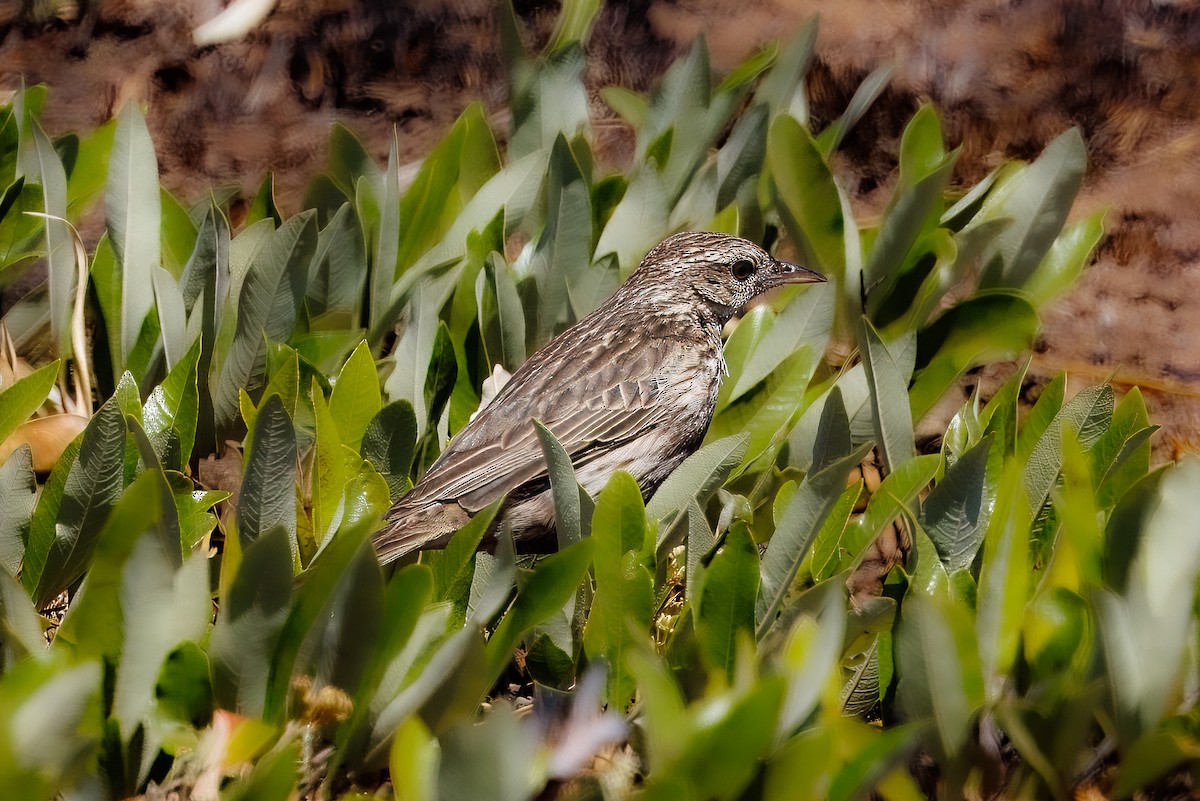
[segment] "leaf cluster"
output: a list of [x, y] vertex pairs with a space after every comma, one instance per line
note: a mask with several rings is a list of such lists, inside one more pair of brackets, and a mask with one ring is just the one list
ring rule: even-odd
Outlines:
[[[503, 153], [480, 105], [469, 107], [415, 173], [402, 181], [395, 140], [382, 168], [347, 128], [333, 128], [328, 169], [311, 181], [301, 212], [285, 218], [267, 178], [238, 226], [222, 189], [189, 209], [159, 188], [152, 142], [136, 106], [87, 138], [48, 139], [36, 119], [44, 89], [23, 90], [0, 114], [0, 277], [15, 277], [44, 261], [48, 279], [3, 317], [15, 350], [59, 357], [0, 386], [0, 440], [15, 436], [81, 385], [83, 427], [42, 470], [26, 435], [0, 466], [0, 721], [0, 786], [22, 798], [125, 797], [158, 785], [210, 798], [346, 797], [389, 781], [396, 797], [763, 798], [917, 798], [927, 791], [906, 769], [918, 749], [936, 765], [936, 791], [1070, 796], [1107, 751], [1121, 754], [1115, 794], [1139, 789], [1197, 754], [1195, 601], [1200, 555], [1187, 505], [1200, 486], [1195, 462], [1151, 470], [1149, 421], [1139, 392], [1092, 386], [1069, 398], [1061, 376], [1021, 415], [1022, 369], [988, 402], [974, 397], [955, 414], [937, 453], [917, 454], [912, 428], [969, 368], [1019, 355], [1037, 334], [1037, 308], [1075, 278], [1103, 233], [1099, 214], [1063, 228], [1086, 163], [1080, 134], [1068, 131], [1031, 164], [1007, 164], [968, 192], [957, 192], [935, 109], [921, 108], [904, 133], [897, 181], [883, 216], [870, 226], [855, 218], [828, 159], [887, 82], [886, 70], [868, 78], [841, 118], [820, 132], [810, 131], [803, 78], [816, 37], [815, 24], [715, 81], [703, 40], [673, 66], [650, 98], [610, 87], [603, 97], [634, 129], [637, 153], [628, 171], [606, 175], [593, 156], [582, 42], [597, 6], [569, 1], [544, 52], [528, 52], [511, 11], [503, 23], [513, 119]], [[594, 499], [580, 487], [564, 448], [539, 427], [559, 524], [557, 554], [518, 558], [497, 506], [482, 511], [441, 549], [385, 574], [368, 542], [381, 517], [511, 369], [605, 298], [654, 243], [683, 227], [729, 231], [796, 250], [831, 283], [780, 295], [746, 313], [725, 345], [729, 372], [707, 440], [646, 502], [632, 477], [618, 472]], [[882, 591], [847, 594], [873, 568], [874, 542], [888, 531], [907, 544], [908, 558], [873, 575]], [[88, 254], [66, 222], [103, 195], [107, 232]], [[218, 490], [197, 485], [202, 460], [235, 476]], [[864, 463], [877, 463], [879, 480], [860, 481]]]

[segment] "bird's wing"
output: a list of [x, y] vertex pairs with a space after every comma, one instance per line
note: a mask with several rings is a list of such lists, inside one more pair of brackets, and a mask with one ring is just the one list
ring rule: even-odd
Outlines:
[[535, 372], [514, 375], [512, 385], [456, 437], [404, 501], [405, 505], [455, 501], [472, 513], [525, 484], [547, 479], [547, 469], [531, 419], [539, 419], [555, 436], [578, 467], [613, 444], [629, 441], [651, 431], [675, 414], [676, 408], [669, 398], [677, 396], [678, 388], [663, 382], [660, 368], [667, 353], [658, 342], [636, 348], [618, 345], [607, 349], [598, 347], [572, 362], [556, 364], [554, 380], [547, 382]]
[[[547, 468], [531, 417], [507, 427], [501, 436], [478, 446], [444, 454], [420, 482], [422, 500], [456, 501], [469, 512], [475, 512], [526, 483], [547, 479]], [[611, 445], [635, 439], [656, 427], [668, 416], [666, 405], [652, 402], [653, 387], [631, 395], [627, 381], [626, 393], [610, 392], [579, 405], [570, 413], [540, 420], [556, 437], [577, 467], [587, 462], [589, 452], [600, 453]]]

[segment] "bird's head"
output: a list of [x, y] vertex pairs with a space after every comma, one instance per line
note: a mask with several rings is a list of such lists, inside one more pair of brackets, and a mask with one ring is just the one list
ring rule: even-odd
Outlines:
[[711, 308], [721, 324], [739, 312], [752, 298], [768, 290], [787, 284], [823, 282], [825, 278], [813, 270], [776, 259], [760, 247], [745, 239], [725, 234], [702, 232], [684, 232], [666, 239], [649, 252], [629, 282], [643, 291], [667, 300], [674, 299], [693, 303], [698, 300]]

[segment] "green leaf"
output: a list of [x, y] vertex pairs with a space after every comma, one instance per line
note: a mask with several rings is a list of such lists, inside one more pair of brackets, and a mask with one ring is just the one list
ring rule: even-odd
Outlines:
[[782, 677], [772, 676], [761, 679], [739, 696], [714, 698], [691, 715], [691, 733], [677, 761], [663, 769], [656, 770], [647, 778], [646, 797], [651, 799], [656, 791], [667, 797], [676, 797], [677, 787], [686, 787], [690, 792], [686, 797], [725, 799], [737, 799], [759, 769], [759, 762], [770, 749], [785, 689]]
[[[591, 311], [603, 298], [582, 287], [592, 265], [591, 245], [593, 240], [592, 215], [589, 190], [581, 168], [565, 138], [560, 134], [553, 142], [547, 180], [547, 218], [545, 227], [534, 250], [531, 268], [538, 290], [537, 329], [534, 342], [543, 343], [572, 324], [576, 319]], [[504, 310], [504, 298], [497, 298]]]
[[[919, 744], [918, 735], [921, 730], [914, 726], [900, 725], [879, 733], [872, 727], [866, 743], [860, 743], [833, 777], [829, 785], [827, 801], [851, 801], [864, 795], [866, 791], [878, 785], [898, 783], [889, 780], [889, 771], [893, 777], [907, 778], [907, 773], [903, 771], [903, 767]], [[905, 796], [896, 791], [894, 797], [920, 798], [920, 792], [913, 786]]]
[[787, 114], [793, 117], [802, 125], [808, 125], [808, 103], [804, 80], [814, 52], [818, 28], [818, 18], [814, 14], [804, 24], [780, 53], [775, 64], [760, 81], [755, 91], [753, 103], [763, 102], [770, 107], [772, 116]]
[[1020, 642], [1020, 633], [1028, 598], [1032, 572], [1029, 562], [1029, 532], [1031, 521], [1031, 507], [1027, 502], [1018, 462], [1009, 462], [1002, 477], [993, 513], [984, 541], [984, 551], [979, 581], [976, 626], [980, 659], [990, 696], [995, 697], [1012, 671]]
[[334, 123], [330, 131], [328, 173], [338, 187], [348, 196], [352, 197], [361, 178], [366, 178], [369, 185], [376, 193], [383, 180], [377, 165], [363, 144], [351, 130], [341, 123]]
[[359, 323], [365, 278], [369, 274], [362, 224], [352, 204], [346, 202], [319, 232], [317, 249], [311, 263], [311, 272], [306, 291], [305, 303], [312, 329], [323, 329], [335, 324], [343, 326]]
[[[318, 679], [323, 683], [338, 676], [349, 683], [340, 685], [352, 693], [365, 671], [368, 657], [358, 646], [379, 640], [378, 619], [386, 604], [378, 565], [367, 542], [379, 518], [356, 517], [338, 529], [312, 561], [278, 631], [278, 638], [269, 643], [269, 651], [262, 656], [269, 668], [269, 680], [264, 682], [264, 718], [282, 723], [293, 676], [299, 660], [307, 660], [316, 648]], [[363, 605], [362, 614], [369, 614], [374, 619], [363, 623], [347, 621], [356, 602]], [[287, 598], [286, 594], [279, 596], [280, 607], [286, 607]], [[276, 618], [271, 616], [270, 625], [274, 625]]]
[[521, 634], [542, 623], [561, 610], [575, 595], [591, 563], [595, 542], [587, 538], [539, 561], [519, 591], [515, 600], [490, 637], [486, 651], [487, 668], [481, 688], [481, 694], [499, 677], [508, 663]]
[[942, 753], [950, 757], [956, 756], [965, 745], [970, 734], [973, 716], [983, 703], [983, 687], [969, 614], [962, 606], [911, 593], [905, 600], [900, 624], [896, 634], [896, 649], [899, 701], [910, 719], [920, 719], [932, 716]]
[[645, 507], [648, 518], [661, 521], [674, 512], [685, 510], [692, 501], [703, 505], [723, 483], [731, 471], [738, 465], [745, 453], [749, 434], [739, 433], [708, 443], [685, 459], [659, 486]]
[[597, 243], [594, 254], [597, 261], [611, 255], [616, 259], [621, 275], [629, 275], [643, 257], [670, 230], [669, 213], [669, 190], [659, 172], [650, 168], [639, 172], [632, 180], [608, 220]]
[[706, 435], [710, 442], [745, 431], [751, 434], [742, 464], [752, 462], [773, 447], [781, 444], [798, 409], [803, 408], [809, 382], [820, 360], [820, 356], [803, 347], [788, 357], [759, 387], [718, 412]]
[[[333, 686], [344, 690], [353, 698], [369, 668], [375, 646], [380, 637], [385, 602], [384, 581], [378, 562], [366, 535], [367, 527], [359, 526], [355, 538], [359, 543], [359, 547], [348, 564], [340, 572], [340, 582], [305, 634], [305, 646], [309, 649], [312, 673], [317, 686]], [[285, 626], [284, 639], [290, 634], [291, 626]]]
[[569, 0], [564, 3], [556, 21], [555, 26], [545, 50], [546, 55], [551, 55], [573, 43], [586, 44], [590, 29], [602, 6], [601, 0]]
[[909, 377], [892, 352], [900, 343], [893, 344], [889, 349], [866, 316], [860, 319], [859, 340], [870, 391], [870, 398], [875, 436], [884, 465], [888, 471], [894, 471], [914, 456], [912, 413], [910, 409], [907, 389]]
[[434, 584], [434, 599], [452, 604], [451, 625], [462, 625], [466, 619], [472, 584], [476, 574], [476, 554], [484, 538], [495, 520], [502, 502], [497, 501], [482, 509], [464, 526], [452, 536], [443, 551], [422, 554], [423, 563], [431, 566]]
[[231, 494], [225, 491], [207, 490], [195, 490], [195, 486], [191, 480], [182, 474], [168, 471], [166, 475], [171, 487], [179, 521], [181, 552], [186, 554], [199, 545], [216, 527], [217, 517], [210, 512], [215, 505], [228, 499]]
[[1159, 501], [1147, 521], [1130, 571], [1124, 604], [1129, 624], [1129, 632], [1107, 626], [1113, 614], [1103, 607], [1101, 619], [1105, 645], [1111, 662], [1118, 651], [1131, 650], [1137, 669], [1133, 675], [1113, 664], [1113, 682], [1121, 714], [1135, 716], [1143, 732], [1149, 731], [1175, 709], [1183, 693], [1184, 665], [1189, 647], [1189, 632], [1194, 624], [1193, 606], [1200, 569], [1200, 543], [1195, 536], [1194, 500], [1200, 490], [1200, 463], [1187, 459], [1165, 474], [1159, 490]]
[[78, 456], [69, 467], [52, 530], [36, 526], [31, 529], [22, 580], [41, 607], [85, 572], [100, 531], [123, 490], [126, 431], [125, 420], [115, 400], [109, 399], [92, 418], [81, 437]]
[[169, 469], [179, 469], [188, 464], [196, 437], [200, 407], [198, 383], [198, 370], [201, 348], [201, 342], [195, 342], [185, 356], [176, 363], [162, 383], [151, 392], [142, 409], [142, 418], [146, 433], [154, 444], [160, 459], [166, 459], [169, 432], [174, 432], [179, 445], [177, 463], [165, 463]]
[[314, 538], [319, 548], [332, 533], [332, 528], [342, 497], [345, 485], [357, 464], [349, 464], [345, 457], [336, 422], [321, 392], [316, 389], [312, 394], [316, 432], [312, 458], [311, 479], [312, 525]]
[[1062, 438], [1064, 428], [1069, 428], [1084, 448], [1088, 448], [1098, 440], [1110, 422], [1114, 406], [1114, 394], [1110, 385], [1085, 388], [1057, 413], [1030, 453], [1025, 469], [1025, 486], [1031, 508], [1036, 512], [1045, 503], [1062, 467]]
[[907, 188], [915, 186], [919, 181], [942, 168], [947, 156], [939, 118], [934, 106], [926, 104], [919, 109], [905, 127], [900, 144], [900, 185]]
[[418, 717], [410, 717], [402, 723], [395, 733], [389, 755], [389, 768], [391, 781], [397, 797], [417, 801], [437, 801], [437, 777], [441, 760], [441, 748], [437, 740]]
[[417, 289], [410, 304], [410, 320], [396, 346], [394, 357], [395, 367], [385, 383], [385, 389], [390, 400], [406, 400], [415, 412], [418, 440], [424, 436], [429, 424], [429, 409], [426, 401], [425, 390], [439, 325], [437, 310], [429, 301], [424, 286]]
[[[491, 345], [493, 339], [492, 326], [487, 326], [484, 347], [491, 354], [494, 349], [496, 359], [508, 369], [514, 372], [526, 359], [526, 325], [524, 309], [511, 269], [497, 252], [488, 255], [484, 263], [484, 275], [494, 298], [495, 310], [495, 326], [498, 330], [499, 349]], [[484, 311], [484, 299], [478, 290], [479, 300], [479, 320], [485, 320], [493, 315]], [[565, 305], [565, 296], [561, 299]]]
[[885, 477], [876, 491], [872, 494], [866, 510], [858, 522], [848, 528], [843, 541], [846, 554], [840, 562], [841, 569], [857, 566], [867, 549], [883, 531], [888, 526], [902, 514], [912, 518], [916, 517], [916, 510], [911, 505], [921, 491], [926, 487], [938, 470], [941, 459], [940, 455], [930, 454], [915, 457]]
[[399, 203], [400, 239], [396, 262], [396, 276], [411, 266], [446, 234], [467, 202], [500, 168], [499, 154], [481, 103], [473, 103], [464, 110], [448, 133], [426, 158], [412, 184], [404, 194]]
[[1040, 307], [1075, 283], [1105, 235], [1105, 218], [1108, 210], [1101, 210], [1065, 228], [1055, 239], [1048, 252], [1023, 286], [1023, 290], [1032, 300], [1035, 305]]
[[818, 142], [822, 152], [827, 156], [839, 147], [847, 134], [888, 86], [891, 75], [895, 68], [891, 63], [879, 67], [869, 74], [856, 89], [844, 113], [821, 133]]
[[160, 711], [174, 720], [196, 728], [202, 727], [212, 717], [213, 701], [209, 662], [206, 652], [194, 642], [187, 639], [168, 654], [153, 689], [155, 700]]
[[1061, 373], [1043, 388], [1034, 405], [1022, 422], [1016, 439], [1015, 452], [1018, 459], [1023, 463], [1027, 463], [1034, 449], [1060, 414], [1065, 399], [1066, 375]]
[[730, 528], [723, 547], [716, 552], [704, 574], [703, 587], [698, 599], [695, 623], [702, 654], [706, 659], [710, 670], [718, 676], [723, 675], [729, 684], [733, 683], [739, 647], [743, 642], [753, 642], [755, 606], [759, 588], [758, 553], [757, 548], [744, 526], [736, 525]]
[[410, 487], [409, 476], [416, 444], [417, 426], [412, 404], [405, 400], [397, 400], [383, 407], [368, 424], [363, 436], [360, 452], [364, 459], [371, 463], [388, 484], [391, 496], [395, 500]]
[[247, 457], [238, 507], [238, 531], [243, 548], [274, 529], [282, 529], [288, 540], [294, 543], [296, 534], [296, 509], [295, 494], [297, 449], [293, 424], [278, 396], [273, 395], [265, 402], [256, 419], [251, 446]]
[[316, 224], [313, 212], [306, 212], [289, 219], [253, 257], [239, 294], [234, 334], [220, 367], [214, 398], [214, 409], [218, 430], [234, 430], [239, 412], [238, 392], [243, 389], [254, 399], [263, 386], [268, 341], [284, 342], [291, 336], [303, 298], [309, 263], [316, 247]]
[[7, 567], [0, 567], [0, 666], [7, 674], [19, 660], [43, 656], [46, 650], [46, 643], [41, 620], [28, 594]]
[[146, 317], [153, 305], [153, 271], [160, 263], [160, 236], [161, 206], [156, 156], [144, 116], [136, 104], [128, 102], [119, 114], [110, 158], [109, 175], [105, 198], [105, 212], [107, 229], [120, 269], [120, 323], [113, 322], [119, 334], [120, 349], [112, 354], [119, 372], [124, 369], [132, 353]]
[[124, 566], [121, 585], [123, 640], [113, 693], [113, 717], [117, 722], [124, 742], [131, 743], [141, 726], [151, 731], [144, 736], [147, 749], [133, 758], [140, 764], [136, 775], [140, 780], [145, 777], [156, 754], [160, 734], [155, 733], [150, 725], [156, 710], [155, 688], [167, 655], [184, 642], [197, 642], [206, 634], [213, 610], [209, 596], [207, 554], [195, 554], [177, 571], [172, 557], [155, 534], [149, 533], [139, 538]]
[[340, 372], [330, 398], [330, 410], [334, 417], [343, 443], [356, 450], [361, 444], [364, 433], [371, 421], [382, 408], [379, 382], [374, 362], [365, 342], [360, 342]]
[[624, 708], [632, 698], [635, 686], [626, 664], [626, 655], [644, 641], [649, 628], [653, 609], [653, 528], [648, 528], [640, 491], [636, 482], [629, 474], [617, 471], [599, 495], [593, 516], [594, 566], [596, 592], [584, 632], [584, 648], [590, 660], [604, 660], [609, 666], [608, 702], [611, 709]]
[[42, 219], [45, 241], [50, 307], [51, 336], [59, 352], [65, 355], [71, 354], [70, 323], [77, 268], [72, 233], [67, 220], [67, 181], [62, 162], [38, 121], [30, 119], [31, 147], [23, 149], [22, 158], [26, 177], [41, 186], [42, 209], [47, 216]]
[[0, 468], [0, 566], [15, 576], [18, 571], [25, 552], [37, 499], [37, 480], [33, 469], [31, 450], [27, 444], [22, 444]]
[[776, 743], [781, 742], [792, 735], [809, 717], [817, 706], [838, 666], [847, 634], [846, 594], [844, 582], [833, 581], [814, 588], [811, 600], [812, 613], [793, 623], [785, 645], [779, 655], [779, 663], [787, 679], [788, 686], [780, 714], [776, 734]]
[[735, 400], [766, 378], [790, 356], [803, 347], [816, 356], [823, 354], [829, 339], [834, 317], [833, 289], [826, 285], [816, 285], [800, 291], [782, 311], [773, 317], [759, 337], [755, 337], [748, 357], [738, 357], [735, 364], [733, 349], [737, 347], [735, 340], [752, 315], [744, 317], [725, 348], [731, 376], [730, 389], [723, 401], [728, 402]]
[[[485, 231], [502, 211], [504, 222], [504, 233], [510, 233], [527, 217], [540, 201], [540, 193], [547, 164], [548, 152], [539, 151], [512, 161], [488, 180], [468, 201], [439, 242], [422, 256], [402, 278], [397, 289], [406, 291], [429, 269], [457, 262], [467, 255], [467, 245], [471, 231]], [[394, 314], [403, 306], [403, 291], [396, 291], [400, 299], [393, 302], [390, 313], [383, 316], [384, 323], [390, 331]], [[384, 333], [373, 325], [369, 341], [374, 342]]]
[[103, 657], [116, 664], [122, 646], [122, 608], [121, 597], [125, 565], [136, 544], [144, 534], [160, 525], [164, 514], [160, 475], [150, 470], [143, 472], [129, 487], [121, 497], [97, 538], [93, 559], [85, 581], [74, 598], [53, 643], [53, 648], [67, 650], [76, 661]]
[[276, 667], [273, 655], [288, 614], [293, 579], [292, 552], [288, 532], [281, 526], [274, 526], [246, 544], [241, 563], [225, 597], [221, 598], [219, 615], [212, 631], [209, 652], [212, 668], [214, 698], [219, 706], [252, 717], [264, 717], [269, 680]]
[[297, 773], [300, 762], [299, 747], [293, 739], [286, 738], [274, 747], [270, 752], [257, 760], [249, 773], [221, 790], [223, 801], [287, 801], [295, 791], [299, 777]]
[[837, 187], [830, 169], [811, 134], [792, 116], [779, 116], [773, 120], [768, 137], [767, 166], [777, 198], [777, 205], [791, 238], [802, 249], [807, 265], [835, 280], [844, 279], [846, 266], [845, 247], [847, 228]]
[[584, 532], [582, 497], [587, 492], [579, 485], [569, 456], [550, 430], [535, 418], [533, 422], [547, 466], [555, 512], [555, 529], [560, 550], [582, 539]]
[[172, 194], [164, 189], [160, 189], [161, 215], [162, 219], [161, 232], [162, 267], [168, 271], [172, 278], [178, 279], [196, 244], [198, 230], [189, 213]]
[[1016, 175], [987, 201], [976, 219], [981, 222], [994, 217], [1009, 217], [1012, 223], [999, 234], [985, 253], [980, 286], [984, 288], [998, 287], [1021, 288], [1029, 281], [1059, 234], [1081, 185], [1086, 166], [1086, 150], [1080, 130], [1073, 127], [1049, 144], [1035, 161]]
[[96, 754], [101, 745], [103, 668], [97, 661], [72, 666], [41, 660], [30, 660], [17, 665], [0, 686], [0, 715], [6, 721], [29, 721], [26, 725], [6, 727], [0, 735], [0, 783], [12, 798], [49, 799], [73, 790], [87, 782], [95, 767]]
[[75, 219], [91, 207], [92, 202], [105, 190], [109, 167], [109, 158], [112, 148], [117, 120], [110, 120], [80, 139], [78, 153], [67, 180], [67, 205], [69, 219]]
[[838, 498], [811, 546], [811, 572], [813, 580], [819, 582], [831, 578], [837, 571], [840, 559], [840, 548], [850, 522], [851, 516], [863, 491], [863, 482], [860, 480], [847, 487]]
[[1114, 797], [1135, 797], [1142, 794], [1135, 791], [1145, 787], [1147, 792], [1154, 792], [1152, 783], [1167, 775], [1173, 768], [1195, 763], [1200, 757], [1200, 745], [1192, 734], [1166, 729], [1161, 729], [1146, 734], [1130, 745], [1118, 768], [1118, 777], [1112, 792]]
[[57, 360], [20, 379], [8, 387], [4, 387], [0, 393], [0, 443], [2, 443], [44, 403], [58, 376], [60, 362]]
[[1109, 508], [1119, 500], [1132, 485], [1150, 471], [1151, 455], [1149, 439], [1157, 427], [1149, 426], [1145, 403], [1138, 388], [1134, 387], [1128, 391], [1114, 411], [1112, 425], [1091, 449], [1093, 478], [1097, 483], [1097, 500], [1102, 508]]
[[[933, 154], [910, 156], [910, 162], [901, 161], [901, 184], [892, 198], [885, 218], [878, 231], [863, 270], [863, 278], [868, 298], [867, 312], [874, 316], [896, 287], [911, 250], [921, 236], [932, 230], [943, 207], [943, 193], [951, 177], [957, 160], [955, 155], [945, 156], [940, 144], [940, 132], [936, 137], [936, 144], [926, 143], [918, 146], [909, 141], [910, 151], [921, 148], [941, 153], [940, 160], [932, 165], [912, 165], [911, 160], [923, 160]], [[932, 108], [927, 106], [913, 119], [905, 133], [906, 140], [915, 126], [919, 125], [923, 112], [933, 115]], [[912, 176], [904, 175], [910, 170], [917, 173]]]
[[443, 750], [438, 777], [440, 797], [446, 799], [488, 798], [497, 801], [521, 801], [533, 797], [535, 789], [546, 779], [538, 780], [539, 771], [533, 767], [541, 751], [536, 729], [509, 707], [492, 709], [479, 720], [469, 720], [445, 732], [440, 738]]
[[173, 369], [183, 356], [189, 347], [191, 333], [188, 329], [184, 298], [177, 281], [169, 270], [156, 266], [151, 270], [151, 274], [163, 352], [168, 370]]
[[987, 530], [991, 501], [986, 483], [986, 473], [991, 451], [996, 447], [993, 436], [989, 435], [968, 451], [946, 471], [944, 478], [933, 488], [921, 508], [921, 523], [948, 571], [968, 568], [973, 562]]
[[631, 90], [616, 85], [601, 87], [600, 93], [601, 97], [615, 112], [635, 129], [640, 129], [644, 127], [649, 107], [645, 98]]
[[[246, 213], [245, 225], [248, 226], [265, 219], [271, 219], [277, 228], [284, 221], [276, 204], [273, 172], [268, 170]], [[335, 124], [334, 131], [340, 129], [340, 124]]]
[[934, 320], [918, 337], [917, 369], [909, 394], [914, 420], [923, 417], [966, 370], [982, 363], [1014, 359], [1030, 346], [1039, 327], [1037, 315], [1027, 299], [1011, 293], [998, 291], [980, 294], [955, 306]]
[[[850, 469], [862, 459], [871, 448], [868, 444], [850, 453], [839, 456], [826, 465], [816, 463], [789, 502], [775, 529], [762, 560], [762, 589], [757, 607], [758, 635], [760, 639], [771, 626], [802, 563], [845, 486]], [[822, 412], [821, 423], [822, 432], [845, 425], [845, 411], [839, 390], [835, 389]], [[826, 439], [829, 434], [818, 434], [818, 441]]]

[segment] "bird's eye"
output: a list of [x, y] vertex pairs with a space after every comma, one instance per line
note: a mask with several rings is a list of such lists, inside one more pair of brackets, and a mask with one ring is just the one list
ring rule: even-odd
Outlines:
[[745, 281], [754, 275], [756, 268], [755, 263], [747, 259], [741, 259], [734, 262], [730, 268], [732, 276], [739, 281]]

